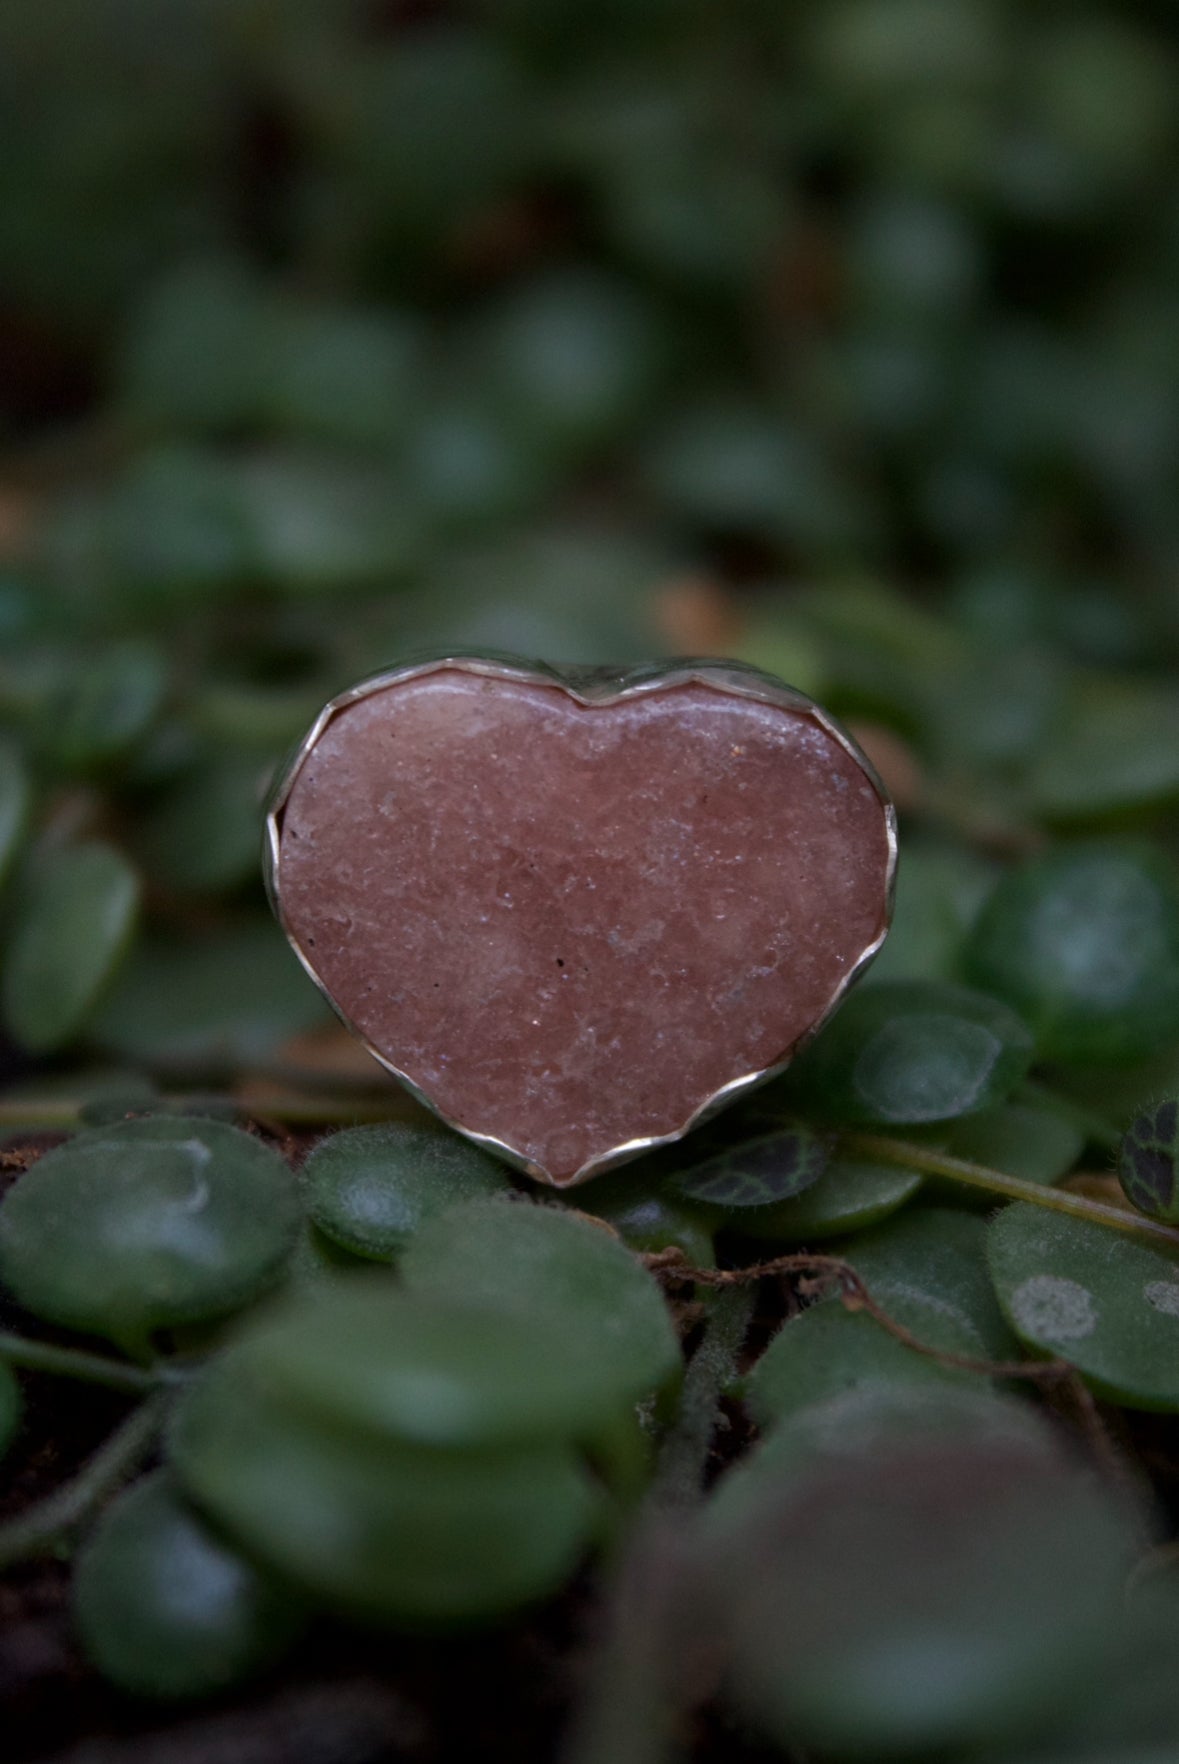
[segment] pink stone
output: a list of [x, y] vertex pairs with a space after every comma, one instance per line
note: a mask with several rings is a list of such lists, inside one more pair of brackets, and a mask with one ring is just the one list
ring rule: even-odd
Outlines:
[[637, 1143], [677, 1138], [720, 1093], [780, 1065], [824, 1016], [886, 933], [893, 852], [890, 808], [853, 746], [802, 700], [766, 700], [767, 679], [722, 665], [685, 667], [600, 700], [534, 675], [454, 661], [365, 686], [322, 720], [282, 789], [271, 823], [273, 888], [285, 928], [300, 955], [347, 1022], [450, 1123], [499, 1145], [536, 1176], [562, 1187], [587, 1177]]

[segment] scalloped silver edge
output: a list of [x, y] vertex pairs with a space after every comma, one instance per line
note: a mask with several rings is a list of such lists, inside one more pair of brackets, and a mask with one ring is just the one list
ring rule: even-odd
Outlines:
[[[263, 858], [264, 879], [272, 908], [300, 963], [338, 1017], [383, 1069], [397, 1079], [421, 1105], [456, 1131], [533, 1178], [559, 1189], [569, 1189], [659, 1146], [675, 1143], [746, 1092], [780, 1075], [829, 1020], [847, 992], [879, 952], [890, 929], [894, 901], [898, 848], [895, 808], [878, 772], [853, 738], [832, 715], [801, 691], [748, 664], [726, 659], [687, 658], [627, 668], [559, 666], [503, 654], [450, 652], [415, 657], [367, 677], [327, 702], [280, 771], [267, 804]], [[880, 799], [885, 818], [887, 849], [884, 910], [881, 931], [839, 982], [819, 1019], [774, 1063], [730, 1081], [704, 1101], [679, 1128], [666, 1134], [629, 1140], [581, 1166], [572, 1176], [560, 1181], [507, 1142], [464, 1125], [443, 1110], [348, 1018], [315, 970], [284, 916], [281, 897], [280, 848], [283, 809], [299, 771], [330, 722], [348, 706], [406, 680], [445, 669], [558, 688], [583, 705], [598, 706], [691, 683], [703, 684], [739, 697], [755, 699], [809, 716], [859, 764]]]

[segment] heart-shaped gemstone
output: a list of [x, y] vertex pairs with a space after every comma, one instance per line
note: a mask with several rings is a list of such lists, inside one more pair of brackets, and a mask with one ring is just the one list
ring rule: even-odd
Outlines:
[[784, 1065], [884, 939], [896, 848], [892, 812], [882, 787], [849, 738], [807, 699], [760, 672], [725, 663], [687, 663], [620, 676], [482, 658], [450, 658], [408, 666], [368, 681], [326, 707], [279, 786], [269, 821], [271, 892], [292, 945], [336, 1009], [379, 1059], [446, 1120], [546, 1181], [566, 1187], [656, 1142], [677, 1138], [703, 1114]]

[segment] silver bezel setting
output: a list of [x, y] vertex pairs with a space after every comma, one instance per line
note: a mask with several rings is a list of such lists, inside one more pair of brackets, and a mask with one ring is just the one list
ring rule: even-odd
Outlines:
[[[418, 1102], [447, 1125], [531, 1177], [559, 1189], [572, 1188], [646, 1152], [676, 1142], [745, 1093], [781, 1074], [821, 1029], [879, 951], [891, 927], [898, 851], [895, 808], [877, 771], [848, 731], [830, 714], [801, 691], [750, 665], [730, 660], [690, 657], [629, 668], [558, 666], [508, 655], [453, 652], [414, 657], [366, 678], [328, 701], [281, 769], [267, 804], [263, 864], [267, 892], [276, 916], [301, 965], [338, 1017], [380, 1066], [400, 1082]], [[558, 1180], [507, 1142], [469, 1127], [446, 1113], [350, 1020], [321, 980], [283, 913], [280, 868], [282, 821], [287, 798], [304, 763], [333, 718], [358, 701], [409, 679], [440, 671], [455, 671], [556, 688], [586, 707], [607, 706], [629, 698], [696, 682], [739, 697], [751, 698], [808, 716], [839, 744], [860, 767], [880, 799], [886, 827], [887, 856], [881, 932], [837, 984], [825, 1008], [810, 1030], [771, 1064], [729, 1081], [705, 1100], [678, 1129], [662, 1135], [632, 1139], [591, 1160], [565, 1180]]]

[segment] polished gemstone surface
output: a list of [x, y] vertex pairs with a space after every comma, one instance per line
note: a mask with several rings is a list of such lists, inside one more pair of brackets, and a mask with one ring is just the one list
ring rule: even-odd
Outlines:
[[447, 667], [380, 685], [335, 712], [305, 755], [276, 818], [275, 886], [287, 932], [349, 1023], [455, 1125], [502, 1142], [547, 1180], [564, 1186], [630, 1142], [676, 1135], [723, 1088], [782, 1060], [822, 1015], [886, 925], [891, 840], [881, 793], [852, 753], [812, 715], [697, 680], [587, 704], [558, 686]]

